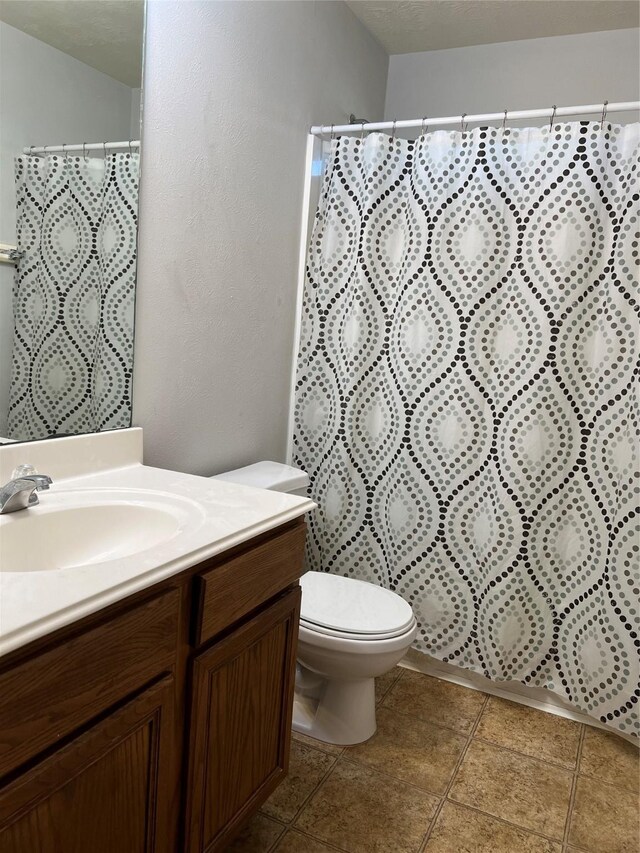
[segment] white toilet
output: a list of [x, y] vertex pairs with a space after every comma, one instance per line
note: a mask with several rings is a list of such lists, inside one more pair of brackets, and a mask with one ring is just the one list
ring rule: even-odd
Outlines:
[[[416, 636], [417, 624], [410, 605], [395, 593], [367, 582], [322, 572], [309, 572], [301, 578], [302, 598], [294, 706], [293, 729], [325, 742], [350, 746], [368, 740], [376, 731], [375, 704], [375, 678], [386, 673], [400, 661]], [[306, 496], [309, 480], [305, 472], [279, 463], [262, 462], [219, 475], [217, 479]]]

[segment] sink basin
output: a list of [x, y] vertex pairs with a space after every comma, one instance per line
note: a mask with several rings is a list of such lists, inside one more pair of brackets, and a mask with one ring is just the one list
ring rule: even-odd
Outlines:
[[145, 552], [173, 538], [186, 529], [200, 523], [204, 514], [200, 506], [193, 501], [160, 492], [114, 489], [61, 491], [57, 493], [52, 490], [40, 494], [40, 505], [0, 517], [0, 572], [18, 572], [47, 571], [102, 564]]

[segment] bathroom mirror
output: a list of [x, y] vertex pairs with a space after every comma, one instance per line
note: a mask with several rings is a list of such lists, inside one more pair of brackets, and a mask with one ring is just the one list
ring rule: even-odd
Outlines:
[[0, 443], [30, 440], [128, 427], [131, 421], [141, 89], [145, 0], [1, 0], [0, 15]]

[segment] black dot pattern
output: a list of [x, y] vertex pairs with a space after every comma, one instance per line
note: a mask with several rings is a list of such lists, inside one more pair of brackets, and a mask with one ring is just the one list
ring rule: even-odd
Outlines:
[[640, 127], [580, 122], [541, 128], [438, 131], [409, 142], [379, 134], [333, 141], [309, 248], [297, 378], [294, 462], [311, 474], [311, 495], [319, 506], [310, 521], [307, 554], [308, 567], [366, 579], [395, 590], [412, 604], [420, 625], [419, 649], [497, 680], [512, 680], [553, 690], [583, 710], [625, 732], [638, 734], [638, 603], [640, 596], [640, 461], [639, 211], [638, 176]]
[[64, 433], [82, 433], [130, 426], [133, 367], [133, 347], [139, 154], [126, 152], [96, 158], [50, 155], [45, 157], [27, 156], [16, 158], [17, 240], [23, 255], [17, 266], [14, 289], [14, 332], [12, 373], [8, 419], [8, 437], [23, 441]]

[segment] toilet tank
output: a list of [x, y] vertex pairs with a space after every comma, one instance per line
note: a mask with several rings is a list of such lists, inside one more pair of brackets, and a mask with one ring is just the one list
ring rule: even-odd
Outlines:
[[213, 479], [218, 479], [234, 483], [293, 494], [308, 497], [309, 478], [307, 474], [300, 469], [280, 463], [269, 461], [262, 461], [257, 463], [236, 469], [216, 475]]

